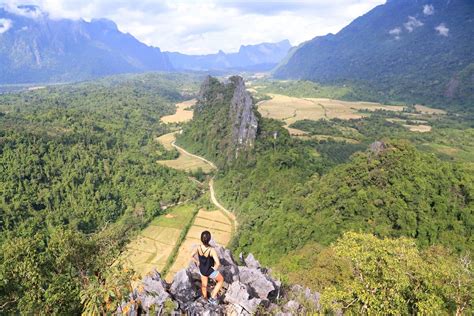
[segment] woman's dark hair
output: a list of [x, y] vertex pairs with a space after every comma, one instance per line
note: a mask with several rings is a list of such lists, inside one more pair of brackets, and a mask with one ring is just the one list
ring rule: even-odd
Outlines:
[[206, 230], [201, 233], [201, 241], [205, 246], [209, 246], [209, 243], [211, 239], [211, 234], [210, 232]]

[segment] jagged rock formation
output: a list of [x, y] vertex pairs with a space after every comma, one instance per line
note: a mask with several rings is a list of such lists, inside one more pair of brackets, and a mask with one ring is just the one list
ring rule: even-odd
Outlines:
[[319, 311], [319, 293], [313, 293], [309, 289], [296, 285], [287, 290], [284, 289], [279, 281], [272, 278], [268, 270], [260, 266], [259, 262], [250, 254], [243, 260], [242, 265], [238, 265], [234, 260], [230, 251], [219, 246], [215, 246], [222, 265], [219, 270], [224, 277], [225, 283], [218, 298], [220, 305], [210, 305], [200, 294], [200, 274], [197, 266], [193, 263], [176, 274], [171, 284], [167, 284], [156, 271], [144, 278], [142, 282], [130, 296], [130, 300], [123, 303], [117, 311], [117, 315], [125, 315], [132, 316], [140, 314], [153, 315], [180, 315], [184, 313], [188, 315], [250, 315], [257, 314], [263, 311], [278, 315], [294, 315], [315, 312]]
[[253, 111], [253, 101], [248, 91], [246, 91], [244, 81], [241, 77], [237, 76], [229, 78], [234, 87], [234, 93], [231, 102], [231, 106], [229, 114], [231, 122], [233, 122], [232, 138], [234, 143], [237, 144], [237, 148], [244, 148], [253, 147], [257, 134], [258, 122], [256, 116]]
[[59, 19], [52, 18], [38, 7], [30, 5], [10, 6], [4, 6], [0, 2], [0, 83], [23, 83], [46, 82], [77, 81], [93, 78], [100, 76], [123, 73], [133, 73], [149, 71], [168, 71], [173, 69], [168, 58], [159, 48], [146, 45], [129, 34], [122, 33], [114, 22], [106, 19], [92, 19], [89, 23], [83, 20]]
[[252, 97], [246, 90], [244, 80], [238, 76], [231, 77], [225, 82], [221, 82], [215, 78], [207, 76], [201, 86], [195, 108], [193, 121], [184, 128], [182, 138], [190, 149], [197, 146], [196, 150], [222, 166], [251, 151], [254, 146], [258, 131], [259, 119]]

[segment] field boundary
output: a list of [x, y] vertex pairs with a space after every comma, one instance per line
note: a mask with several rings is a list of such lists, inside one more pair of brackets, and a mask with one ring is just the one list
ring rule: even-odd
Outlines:
[[174, 263], [179, 252], [179, 250], [187, 235], [190, 229], [193, 225], [199, 211], [200, 210], [196, 207], [193, 211], [193, 215], [191, 219], [182, 230], [174, 247], [167, 259], [166, 263], [161, 272], [161, 274], [164, 278], [168, 274], [170, 269]]

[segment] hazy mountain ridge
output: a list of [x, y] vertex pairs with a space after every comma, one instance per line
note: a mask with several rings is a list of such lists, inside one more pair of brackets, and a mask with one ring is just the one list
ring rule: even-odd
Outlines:
[[176, 52], [165, 52], [173, 65], [176, 69], [201, 71], [212, 70], [241, 69], [239, 70], [269, 70], [276, 66], [288, 53], [292, 46], [288, 40], [284, 40], [276, 43], [263, 43], [255, 45], [242, 45], [237, 53], [226, 53], [220, 50], [217, 54], [199, 55], [189, 55]]
[[2, 69], [0, 76], [0, 83], [18, 83], [60, 81], [75, 81], [105, 75], [129, 72], [171, 70], [172, 67], [167, 57], [158, 48], [145, 45], [131, 35], [120, 32], [114, 22], [106, 19], [95, 19], [90, 22], [82, 20], [52, 19], [45, 13], [35, 6], [21, 6], [14, 12], [5, 8], [0, 8], [0, 65]]
[[472, 101], [472, 94], [463, 90], [468, 82], [472, 82], [472, 72], [465, 81], [459, 82], [474, 61], [474, 48], [471, 40], [474, 36], [474, 2], [465, 0], [391, 0], [356, 19], [338, 33], [317, 37], [301, 45], [286, 62], [275, 71], [276, 78], [297, 79], [306, 79], [322, 82], [355, 81], [362, 82], [374, 89], [395, 99], [400, 99], [441, 104], [445, 102], [468, 103]]

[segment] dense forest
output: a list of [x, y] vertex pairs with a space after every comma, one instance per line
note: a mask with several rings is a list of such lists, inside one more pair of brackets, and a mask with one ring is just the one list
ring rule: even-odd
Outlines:
[[[399, 124], [388, 122], [386, 113], [380, 111], [358, 120], [300, 121], [291, 126], [316, 134], [351, 137], [358, 142], [352, 143], [338, 141], [291, 138], [280, 122], [259, 117], [259, 129], [255, 146], [250, 154], [222, 165], [216, 180], [216, 191], [220, 200], [237, 213], [240, 225], [233, 246], [235, 252], [253, 253], [262, 263], [272, 266], [288, 283], [300, 283], [322, 292], [329, 309], [339, 308], [356, 313], [368, 305], [370, 311], [377, 313], [414, 313], [432, 310], [451, 312], [473, 308], [464, 295], [461, 303], [445, 295], [443, 291], [457, 292], [455, 287], [442, 290], [440, 284], [460, 277], [465, 284], [461, 291], [472, 289], [472, 269], [462, 263], [464, 259], [469, 261], [473, 250], [474, 171], [469, 159], [450, 159], [438, 154], [426, 144], [432, 141], [443, 142], [453, 136], [469, 150], [472, 144], [466, 137], [473, 134], [469, 116], [457, 116], [457, 122], [450, 114], [436, 121], [434, 131], [423, 135], [411, 132]], [[219, 130], [220, 126], [197, 116], [197, 121], [189, 123], [179, 139], [180, 143], [211, 159], [225, 160], [217, 146], [209, 146], [214, 140], [205, 131]], [[375, 287], [388, 287], [373, 297], [383, 300], [390, 288], [401, 295], [394, 304], [378, 310], [381, 305], [375, 301], [367, 302], [368, 289], [359, 283], [354, 271], [369, 273]], [[227, 121], [225, 107], [229, 107], [230, 95], [219, 93], [219, 104], [211, 103], [212, 122]], [[418, 293], [406, 285], [415, 280], [382, 280], [380, 276], [397, 270], [400, 275], [411, 274], [423, 284]], [[446, 270], [438, 276], [425, 275], [434, 266], [443, 264]], [[406, 266], [389, 263], [405, 253], [410, 253]], [[371, 267], [371, 260], [387, 262], [387, 266]], [[352, 243], [367, 244], [357, 253]], [[414, 265], [419, 265], [420, 270], [408, 270]], [[344, 235], [349, 232], [357, 232], [363, 235]], [[358, 267], [363, 259], [368, 267]], [[370, 247], [380, 242], [380, 249]], [[423, 300], [419, 295], [427, 295]]]
[[[216, 162], [220, 168], [214, 182], [219, 200], [238, 215], [239, 227], [232, 243], [233, 253], [252, 253], [287, 285], [300, 284], [321, 292], [322, 311], [330, 313], [341, 309], [347, 313], [404, 314], [437, 312], [452, 314], [472, 313], [473, 274], [472, 265], [474, 218], [474, 172], [472, 156], [472, 119], [468, 112], [428, 117], [433, 129], [430, 133], [414, 133], [389, 118], [405, 119], [413, 109], [409, 105], [404, 113], [373, 112], [360, 119], [342, 120], [298, 121], [291, 126], [307, 132], [309, 136], [326, 135], [334, 138], [324, 139], [291, 137], [281, 122], [261, 117], [254, 107], [258, 128], [255, 140], [249, 150], [236, 156], [232, 131], [228, 108], [235, 86], [222, 84], [211, 78], [207, 98], [216, 102], [198, 102], [194, 120], [185, 125], [177, 140], [179, 144]], [[0, 95], [0, 279], [0, 313], [78, 314], [111, 301], [118, 301], [130, 292], [134, 273], [115, 264], [119, 253], [134, 234], [163, 212], [164, 207], [182, 201], [204, 198], [195, 182], [188, 180], [189, 175], [157, 164], [158, 159], [173, 159], [177, 152], [165, 150], [154, 138], [170, 131], [171, 127], [160, 123], [160, 117], [174, 113], [174, 104], [195, 93], [202, 78], [188, 75], [163, 74], [112, 77], [93, 82], [53, 86], [33, 91]], [[456, 152], [439, 152], [446, 145], [455, 146]], [[200, 181], [206, 181], [206, 174], [196, 172]], [[309, 83], [300, 93], [308, 93]]]
[[80, 314], [83, 307], [80, 301], [89, 302], [104, 295], [111, 279], [124, 291], [128, 291], [129, 278], [123, 271], [112, 265], [125, 242], [136, 231], [162, 212], [164, 206], [195, 198], [200, 194], [196, 185], [185, 174], [156, 164], [158, 153], [164, 151], [154, 138], [168, 131], [160, 122], [160, 117], [174, 112], [174, 104], [195, 87], [197, 78], [181, 75], [139, 75], [108, 78], [95, 82], [50, 87], [34, 91], [0, 96], [0, 309], [0, 313], [45, 314]]

